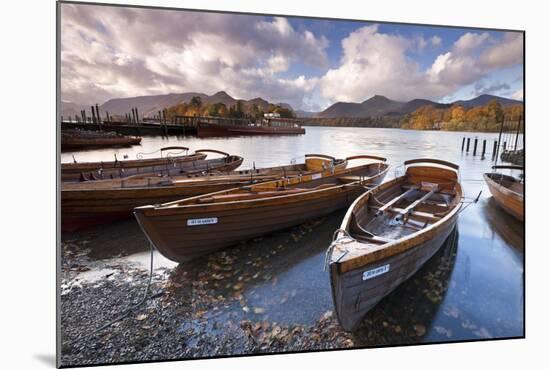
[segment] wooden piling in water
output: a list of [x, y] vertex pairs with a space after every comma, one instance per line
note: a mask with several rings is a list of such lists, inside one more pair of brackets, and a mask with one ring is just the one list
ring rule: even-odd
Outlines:
[[498, 143], [496, 148], [496, 152], [494, 153], [495, 165], [498, 161], [498, 155], [500, 148], [501, 141], [503, 129], [504, 123], [504, 117], [501, 122], [501, 125], [498, 139]]
[[467, 138], [467, 143], [466, 150], [467, 154], [469, 152], [470, 144], [470, 138]]
[[482, 146], [482, 152], [481, 157], [483, 158], [485, 157], [486, 147], [486, 141], [484, 138]]
[[465, 137], [463, 137], [461, 149], [461, 151], [464, 151], [465, 139]]
[[514, 151], [518, 150], [517, 149], [518, 137], [519, 137], [521, 122], [521, 116], [519, 116], [517, 124], [516, 136], [515, 138]]
[[96, 102], [95, 107], [96, 111], [97, 123], [100, 124], [102, 123], [99, 111], [98, 105]]
[[506, 151], [507, 143], [508, 142], [504, 141], [503, 146], [503, 151]]
[[139, 124], [139, 118], [138, 111], [137, 107], [135, 107], [136, 121], [137, 124]]
[[474, 140], [474, 144], [473, 155], [476, 156], [477, 148], [478, 140], [477, 136]]
[[96, 121], [96, 118], [94, 106], [92, 104], [91, 109], [92, 117], [92, 121], [95, 125]]

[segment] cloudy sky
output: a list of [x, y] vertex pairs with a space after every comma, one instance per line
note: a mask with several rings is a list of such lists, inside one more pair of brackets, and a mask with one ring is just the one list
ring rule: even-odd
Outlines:
[[61, 86], [62, 100], [81, 104], [102, 103], [111, 98], [185, 92], [199, 92], [210, 94], [223, 90], [234, 97], [246, 99], [261, 97], [273, 102], [288, 102], [296, 109], [319, 111], [338, 101], [361, 102], [377, 94], [396, 100], [405, 101], [415, 98], [426, 98], [443, 102], [474, 97], [485, 93], [523, 99], [523, 37], [522, 33], [500, 32], [472, 29], [417, 26], [363, 22], [258, 16], [68, 4], [61, 4]]

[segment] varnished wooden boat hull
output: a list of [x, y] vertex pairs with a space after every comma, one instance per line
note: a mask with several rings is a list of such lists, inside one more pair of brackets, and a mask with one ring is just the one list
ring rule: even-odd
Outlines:
[[[276, 167], [242, 170], [217, 175], [207, 174], [188, 175], [165, 178], [151, 177], [94, 181], [62, 184], [61, 199], [61, 212], [62, 230], [71, 232], [86, 227], [93, 226], [131, 217], [135, 207], [152, 204], [159, 204], [185, 198], [228, 189], [241, 186], [273, 180], [290, 176], [297, 176], [322, 170], [322, 164], [324, 159], [314, 155], [309, 155], [305, 164], [294, 164]], [[347, 160], [335, 159], [335, 170], [342, 170], [346, 168]]]
[[94, 138], [62, 137], [61, 144], [62, 150], [72, 150], [87, 149], [109, 147], [139, 145], [141, 141], [141, 137], [116, 137]]
[[489, 174], [484, 174], [484, 178], [487, 184], [492, 195], [500, 207], [518, 220], [522, 222], [524, 221], [524, 203], [523, 196], [516, 192], [497, 183], [492, 177], [495, 173], [491, 173]]
[[184, 163], [199, 160], [204, 160], [207, 156], [206, 154], [198, 153], [194, 153], [189, 155], [183, 155], [170, 157], [129, 160], [117, 161], [95, 162], [69, 163], [61, 163], [61, 176], [62, 180], [79, 180], [81, 173], [83, 173], [100, 170], [112, 170], [110, 169], [118, 170], [122, 169], [126, 170], [130, 169], [146, 167], [161, 167], [177, 163]]
[[[366, 189], [356, 183], [330, 187], [326, 189], [278, 197], [200, 205], [162, 208], [149, 207], [135, 208], [135, 215], [143, 231], [160, 252], [169, 259], [179, 262], [184, 262], [192, 259], [265, 234], [300, 224], [308, 220], [323, 216], [350, 205]], [[387, 165], [383, 165], [385, 169], [370, 180], [369, 184], [380, 183], [387, 172]], [[319, 184], [333, 180], [339, 175], [335, 175], [308, 182]], [[197, 225], [188, 225], [196, 220], [210, 220], [211, 224]], [[352, 171], [345, 172], [346, 175], [360, 175], [360, 170]]]
[[86, 180], [91, 181], [109, 179], [124, 178], [137, 175], [154, 174], [165, 176], [176, 176], [194, 173], [209, 172], [228, 172], [236, 169], [243, 163], [243, 158], [238, 156], [229, 156], [229, 157], [210, 159], [204, 159], [184, 160], [162, 164], [149, 166], [131, 167], [129, 168], [121, 167], [106, 169], [62, 174], [62, 181], [81, 181]]
[[134, 207], [173, 201], [184, 198], [236, 187], [234, 183], [220, 183], [209, 185], [186, 187], [163, 187], [130, 189], [121, 188], [117, 190], [69, 191], [61, 191], [61, 213], [62, 231], [73, 231], [83, 228], [132, 217]]
[[[456, 172], [435, 167], [421, 166], [408, 169], [407, 174], [380, 185], [364, 194], [350, 207], [337, 234], [337, 238], [329, 255], [329, 270], [334, 306], [339, 323], [347, 331], [353, 331], [358, 327], [369, 310], [406, 280], [416, 273], [438, 250], [456, 227], [462, 196], [462, 189], [457, 180]], [[415, 211], [408, 216], [418, 219], [415, 223], [425, 224], [412, 227], [396, 220], [400, 216], [393, 212], [401, 208], [392, 208], [393, 204], [399, 204], [403, 201], [412, 201], [401, 206], [421, 204], [422, 198], [430, 199], [418, 190], [425, 186], [432, 188], [432, 183], [437, 183], [442, 197], [447, 196], [452, 199], [446, 206], [433, 211], [442, 216], [431, 217], [426, 211]], [[420, 195], [412, 195], [412, 200], [407, 200], [406, 194], [411, 191], [418, 191]], [[388, 213], [376, 213], [386, 204]], [[431, 221], [417, 222], [422, 216]], [[431, 159], [422, 159], [436, 163], [440, 161]], [[425, 204], [426, 207], [437, 206]]]
[[[357, 328], [365, 316], [373, 307], [405, 281], [417, 272], [441, 247], [452, 232], [456, 224], [457, 215], [447, 223], [435, 231], [424, 241], [420, 241], [412, 248], [402, 253], [363, 267], [342, 273], [339, 272], [337, 264], [331, 264], [330, 269], [330, 278], [335, 308], [340, 325], [347, 331], [351, 331]], [[380, 276], [366, 281], [361, 280], [363, 272], [381, 267], [386, 265], [390, 265], [390, 271]]]

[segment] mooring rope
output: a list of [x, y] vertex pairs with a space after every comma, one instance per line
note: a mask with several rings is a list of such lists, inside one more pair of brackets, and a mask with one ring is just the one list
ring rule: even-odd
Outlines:
[[[334, 248], [338, 245], [349, 243], [356, 240], [351, 236], [347, 230], [340, 228], [333, 233], [333, 240], [329, 246], [326, 252], [325, 257], [323, 270], [326, 271], [328, 267]], [[344, 237], [337, 239], [339, 233], [343, 233]], [[346, 250], [344, 254], [348, 252]]]
[[153, 264], [154, 248], [151, 242], [149, 242], [150, 252], [150, 268], [148, 281], [145, 290], [141, 299], [138, 303], [130, 307], [119, 316], [115, 318], [89, 333], [83, 336], [77, 338], [71, 343], [75, 343], [92, 336], [109, 327], [115, 323], [122, 320], [128, 316], [146, 302], [151, 284], [152, 284], [153, 270]]

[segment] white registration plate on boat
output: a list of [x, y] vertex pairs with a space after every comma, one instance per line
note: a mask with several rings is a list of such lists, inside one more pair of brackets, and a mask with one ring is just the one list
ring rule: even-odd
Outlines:
[[367, 280], [378, 276], [387, 273], [390, 269], [390, 264], [387, 264], [376, 268], [365, 271], [362, 276], [362, 280]]
[[313, 180], [319, 179], [322, 178], [322, 174], [318, 173], [319, 174], [313, 174], [311, 178]]
[[211, 218], [206, 218], [188, 219], [187, 222], [187, 226], [195, 226], [204, 225], [215, 224], [218, 222], [218, 218], [217, 217], [213, 217]]

